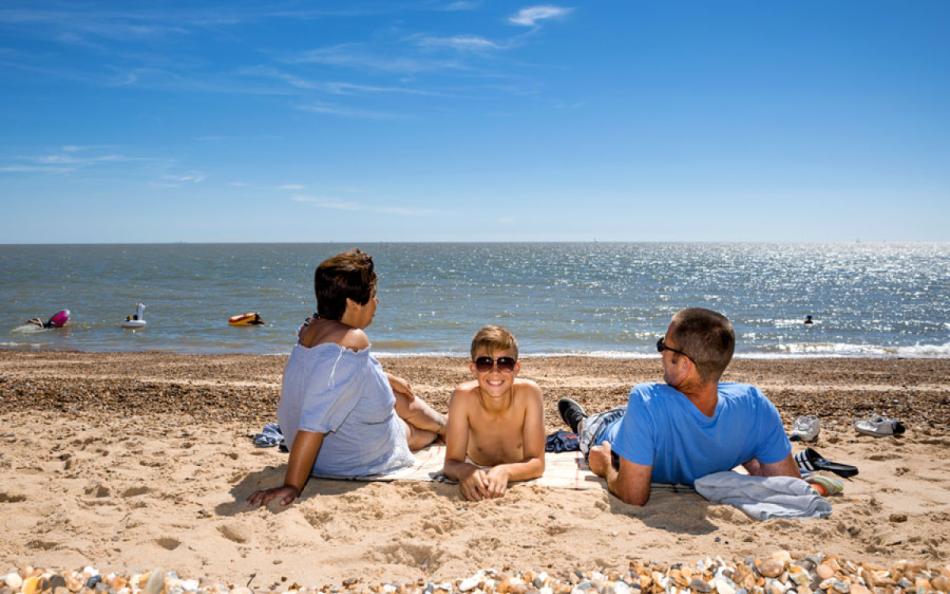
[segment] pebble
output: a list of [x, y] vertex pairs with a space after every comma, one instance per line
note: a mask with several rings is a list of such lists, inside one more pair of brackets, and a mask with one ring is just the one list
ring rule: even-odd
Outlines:
[[760, 562], [756, 561], [756, 567], [761, 575], [767, 578], [777, 578], [784, 570], [784, 563], [774, 559], [768, 559]]
[[386, 594], [776, 594], [871, 594], [899, 590], [915, 594], [950, 591], [950, 566], [944, 562], [928, 566], [925, 561], [901, 560], [887, 566], [820, 555], [798, 558], [786, 551], [779, 551], [764, 558], [729, 561], [705, 557], [693, 563], [662, 564], [631, 561], [626, 571], [606, 568], [588, 572], [561, 570], [553, 577], [544, 571], [500, 574], [491, 569], [482, 570], [467, 578], [436, 583], [423, 580], [401, 584], [386, 583], [372, 584], [353, 578], [320, 587], [303, 586], [286, 579], [271, 587], [253, 591], [246, 587], [233, 587], [201, 579], [181, 579], [174, 573], [157, 569], [145, 574], [101, 574], [91, 565], [78, 571], [56, 572], [28, 566], [0, 576], [0, 594], [323, 594], [344, 592]]
[[826, 580], [834, 576], [835, 572], [828, 564], [823, 563], [817, 566], [816, 572], [819, 578]]
[[19, 574], [15, 572], [11, 572], [4, 576], [3, 583], [13, 591], [19, 591], [23, 583], [23, 578]]

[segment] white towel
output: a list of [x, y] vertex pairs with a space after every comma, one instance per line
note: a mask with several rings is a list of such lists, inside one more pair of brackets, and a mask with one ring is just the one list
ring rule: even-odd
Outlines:
[[784, 476], [766, 477], [742, 475], [731, 471], [725, 471], [707, 475], [695, 481], [694, 486], [697, 492], [713, 503], [727, 503], [738, 508], [751, 518], [759, 520], [774, 518], [802, 518], [813, 517], [824, 518], [830, 516], [832, 509], [830, 503], [815, 492], [804, 480]]

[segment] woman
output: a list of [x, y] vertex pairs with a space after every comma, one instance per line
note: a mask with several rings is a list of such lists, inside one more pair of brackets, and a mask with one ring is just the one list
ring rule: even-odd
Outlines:
[[304, 324], [285, 368], [277, 419], [291, 450], [284, 486], [255, 492], [247, 499], [253, 506], [263, 505], [276, 498], [286, 506], [300, 495], [310, 475], [350, 477], [387, 473], [412, 464], [414, 459], [411, 453], [428, 445], [445, 432], [445, 417], [414, 396], [408, 383], [403, 379], [387, 374], [369, 351], [370, 343], [364, 329], [371, 324], [377, 308], [376, 277], [371, 257], [356, 248], [329, 258], [317, 266], [314, 282], [318, 313]]

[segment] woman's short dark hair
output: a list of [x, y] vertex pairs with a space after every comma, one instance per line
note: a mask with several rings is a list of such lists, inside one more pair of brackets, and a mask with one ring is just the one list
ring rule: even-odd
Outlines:
[[687, 308], [676, 313], [672, 319], [672, 335], [677, 345], [694, 363], [702, 380], [706, 382], [718, 381], [731, 361], [735, 346], [735, 335], [732, 323], [722, 314], [703, 308]]
[[357, 248], [336, 255], [321, 262], [315, 270], [314, 279], [314, 287], [317, 304], [317, 313], [319, 317], [331, 320], [341, 320], [346, 308], [346, 300], [350, 299], [361, 305], [365, 305], [374, 294], [377, 280], [372, 257]]

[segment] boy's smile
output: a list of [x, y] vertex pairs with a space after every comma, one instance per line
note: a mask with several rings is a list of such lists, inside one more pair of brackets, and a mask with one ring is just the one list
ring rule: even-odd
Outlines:
[[[520, 365], [513, 352], [506, 350], [491, 352], [479, 351], [474, 359], [470, 364], [470, 370], [477, 378], [481, 391], [485, 394], [492, 397], [501, 397], [507, 395], [513, 385], [515, 377], [520, 369]], [[485, 368], [490, 359], [491, 368]], [[480, 362], [477, 366], [476, 361]]]

